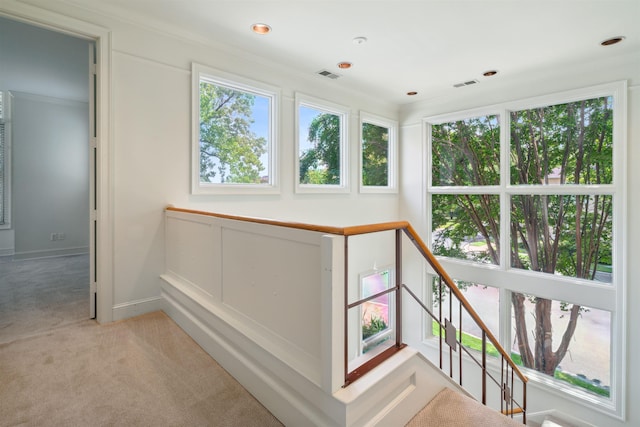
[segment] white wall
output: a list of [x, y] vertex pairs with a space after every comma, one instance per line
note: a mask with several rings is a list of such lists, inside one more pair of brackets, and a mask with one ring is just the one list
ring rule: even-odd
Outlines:
[[[89, 160], [88, 143], [88, 83], [89, 41], [0, 17], [0, 88], [14, 93], [12, 181], [12, 224], [10, 229], [0, 230], [0, 255], [16, 255], [20, 257], [57, 255], [87, 251], [89, 238], [88, 205]], [[65, 233], [65, 240], [50, 241], [50, 233]]]
[[[15, 258], [63, 255], [88, 252], [89, 232], [89, 179], [88, 106], [86, 102], [71, 101], [16, 92], [13, 92], [13, 105], [12, 207], [13, 213], [12, 220], [15, 233]], [[64, 240], [51, 240], [51, 233], [64, 234]]]
[[4, 89], [30, 93], [59, 98], [87, 102], [89, 98], [88, 73], [88, 41], [40, 28], [23, 24], [0, 16], [0, 81], [0, 88]]
[[[158, 277], [163, 267], [163, 250], [164, 242], [162, 209], [168, 204], [202, 210], [330, 225], [352, 225], [396, 219], [398, 212], [398, 195], [359, 194], [354, 184], [349, 194], [329, 195], [294, 194], [294, 95], [297, 90], [351, 107], [352, 113], [350, 125], [350, 181], [357, 184], [358, 113], [360, 109], [393, 119], [397, 118], [395, 108], [377, 104], [364, 97], [335, 90], [320, 78], [295, 75], [275, 65], [263, 63], [209, 47], [175, 39], [114, 23], [112, 67], [113, 100], [115, 204], [115, 278], [114, 301], [116, 305], [145, 299], [159, 294]], [[191, 61], [277, 86], [282, 89], [279, 153], [281, 194], [272, 196], [190, 196], [190, 115]]]
[[[459, 97], [408, 106], [402, 110], [400, 151], [401, 155], [401, 199], [394, 195], [360, 195], [354, 189], [347, 195], [298, 195], [293, 192], [293, 159], [294, 153], [293, 98], [296, 90], [350, 107], [354, 114], [360, 109], [392, 119], [398, 119], [397, 108], [361, 95], [334, 90], [330, 83], [317, 77], [295, 74], [275, 64], [226, 49], [173, 38], [78, 9], [56, 0], [37, 2], [64, 15], [44, 14], [36, 9], [18, 8], [24, 16], [46, 16], [47, 23], [74, 26], [65, 15], [106, 28], [111, 32], [111, 130], [113, 195], [114, 285], [114, 304], [119, 307], [159, 296], [159, 279], [164, 263], [163, 253], [164, 239], [162, 208], [167, 204], [230, 213], [340, 225], [395, 219], [399, 216], [411, 220], [419, 232], [424, 229], [422, 214], [422, 174], [423, 162], [421, 117], [621, 79], [629, 79], [628, 188], [629, 238], [628, 301], [640, 301], [640, 289], [637, 285], [640, 267], [634, 260], [640, 257], [640, 248], [632, 243], [640, 237], [640, 225], [631, 216], [640, 209], [640, 195], [633, 190], [640, 184], [640, 170], [634, 166], [640, 163], [640, 126], [639, 61], [628, 62], [623, 58], [615, 63], [601, 64], [595, 63], [576, 69], [539, 71], [532, 80], [505, 76], [479, 85], [462, 88]], [[282, 184], [282, 193], [276, 196], [190, 196], [189, 191], [190, 114], [190, 65], [192, 61], [278, 86], [282, 89], [280, 157]], [[586, 409], [587, 417], [599, 425], [624, 426], [640, 425], [640, 408], [632, 404], [640, 394], [640, 370], [631, 363], [640, 350], [640, 336], [630, 327], [628, 351], [628, 410], [626, 422], [618, 422]], [[357, 123], [354, 115], [351, 128], [351, 182], [356, 183]], [[553, 397], [540, 395], [529, 400], [533, 408], [554, 406]], [[629, 310], [627, 325], [640, 324], [638, 310]]]
[[[352, 225], [396, 219], [398, 215], [398, 195], [359, 194], [357, 190], [358, 140], [358, 114], [361, 110], [394, 120], [398, 119], [398, 108], [366, 95], [337, 90], [330, 80], [312, 74], [297, 74], [279, 65], [229, 49], [223, 44], [216, 46], [170, 37], [162, 33], [136, 27], [121, 21], [90, 13], [55, 0], [40, 3], [44, 7], [66, 15], [58, 15], [12, 1], [5, 3], [7, 10], [54, 25], [58, 23], [65, 28], [73, 28], [78, 23], [67, 16], [110, 30], [111, 44], [111, 95], [110, 127], [112, 134], [109, 142], [113, 155], [109, 178], [113, 180], [112, 204], [104, 209], [113, 209], [113, 318], [121, 318], [154, 308], [160, 293], [159, 275], [163, 272], [164, 256], [163, 208], [168, 204], [203, 210], [331, 225]], [[279, 87], [282, 91], [279, 150], [281, 194], [268, 196], [190, 196], [191, 92], [191, 65], [194, 61], [207, 66]], [[351, 191], [347, 194], [295, 194], [294, 189], [294, 97], [297, 91], [351, 108], [349, 143]]]
[[[640, 394], [640, 369], [636, 361], [640, 346], [640, 335], [634, 325], [640, 324], [640, 315], [633, 302], [640, 301], [640, 265], [634, 261], [640, 257], [640, 248], [635, 243], [640, 237], [640, 225], [635, 217], [640, 209], [640, 192], [636, 191], [640, 183], [640, 172], [637, 166], [640, 162], [640, 80], [640, 54], [628, 58], [618, 57], [606, 63], [595, 62], [579, 67], [545, 71], [532, 78], [516, 78], [506, 76], [501, 80], [486, 81], [476, 87], [461, 88], [458, 96], [426, 103], [409, 105], [402, 108], [401, 129], [401, 216], [411, 221], [421, 234], [425, 234], [424, 201], [425, 189], [423, 173], [426, 161], [423, 130], [421, 120], [425, 117], [527, 98], [545, 94], [592, 86], [604, 83], [624, 80], [628, 83], [627, 181], [627, 218], [628, 229], [626, 246], [627, 254], [627, 328], [626, 380], [627, 387], [626, 402], [626, 421], [620, 421], [596, 411], [586, 403], [580, 404], [561, 398], [559, 394], [552, 393], [530, 382], [528, 389], [529, 412], [534, 412], [554, 408], [599, 426], [615, 427], [640, 425], [640, 409], [636, 403]], [[420, 272], [407, 275], [406, 283], [412, 283], [416, 290], [420, 291], [422, 278]]]

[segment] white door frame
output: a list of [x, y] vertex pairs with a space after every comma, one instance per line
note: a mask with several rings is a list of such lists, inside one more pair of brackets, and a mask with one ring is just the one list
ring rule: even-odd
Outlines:
[[[113, 317], [113, 160], [111, 134], [111, 93], [110, 88], [111, 32], [102, 27], [12, 0], [4, 0], [0, 6], [0, 15], [22, 22], [94, 41], [96, 45], [96, 72], [97, 76], [95, 101], [96, 113], [95, 122], [96, 128], [95, 197], [96, 204], [95, 217], [96, 222], [95, 235], [96, 244], [90, 246], [90, 255], [95, 273], [95, 287], [97, 295], [96, 318], [99, 323], [111, 322]], [[95, 165], [89, 165], [92, 172]]]

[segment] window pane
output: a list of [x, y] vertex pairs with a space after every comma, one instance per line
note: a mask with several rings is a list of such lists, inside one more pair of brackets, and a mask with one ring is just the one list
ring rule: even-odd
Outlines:
[[341, 185], [341, 146], [342, 124], [341, 116], [323, 111], [308, 106], [300, 105], [299, 110], [299, 161], [300, 167], [299, 184], [334, 185]]
[[[462, 327], [460, 328], [460, 308], [458, 300], [454, 297], [452, 303], [450, 312], [449, 299], [449, 292], [443, 283], [443, 299], [441, 304], [439, 298], [438, 278], [434, 276], [433, 283], [433, 299], [434, 315], [438, 318], [442, 309], [442, 319], [446, 318], [453, 322], [457, 329], [462, 329], [463, 335], [463, 344], [469, 348], [480, 351], [481, 349], [481, 343], [482, 331], [468, 314], [466, 310], [462, 309]], [[481, 284], [461, 281], [454, 279], [454, 282], [477, 313], [481, 313], [482, 320], [495, 337], [499, 337], [499, 289]], [[438, 326], [434, 326], [434, 335], [439, 337], [437, 327]], [[497, 352], [490, 351], [493, 354], [497, 354]]]
[[511, 184], [612, 184], [613, 106], [611, 97], [598, 98], [511, 113]]
[[268, 97], [201, 80], [200, 85], [200, 118], [199, 135], [200, 157], [200, 182], [220, 184], [270, 184], [269, 167], [269, 150], [270, 144], [272, 99]]
[[363, 122], [362, 125], [362, 185], [367, 186], [389, 186], [389, 128], [369, 123]]
[[432, 126], [432, 186], [473, 186], [496, 185], [500, 183], [500, 138], [499, 116], [492, 115], [468, 119], [447, 123]]
[[[354, 306], [348, 310], [348, 347], [349, 361], [348, 370], [352, 371], [385, 350], [395, 345], [394, 328], [394, 320], [395, 292], [390, 292]], [[363, 300], [390, 288], [392, 270], [387, 268], [366, 273], [360, 276], [357, 300]]]
[[611, 381], [610, 369], [611, 327], [611, 316], [609, 312], [563, 302], [514, 293], [512, 299], [512, 321], [515, 331], [513, 351], [519, 356], [513, 359], [518, 364], [538, 371], [600, 396], [609, 397]]
[[[361, 309], [363, 352], [379, 344], [384, 340], [389, 339], [389, 333], [391, 331], [390, 302], [391, 294], [385, 294], [362, 304]], [[386, 270], [363, 277], [361, 284], [362, 288], [362, 298], [366, 298], [376, 294], [389, 288], [389, 284], [390, 270]]]
[[511, 267], [612, 283], [612, 196], [604, 195], [522, 195], [511, 197]]
[[500, 241], [499, 236], [499, 196], [495, 195], [432, 195], [432, 252], [437, 255], [447, 256], [484, 263], [499, 264]]

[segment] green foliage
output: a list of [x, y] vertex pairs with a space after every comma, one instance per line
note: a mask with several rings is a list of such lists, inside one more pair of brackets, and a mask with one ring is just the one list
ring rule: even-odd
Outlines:
[[[500, 212], [499, 195], [432, 195], [433, 250], [434, 254], [476, 261], [477, 262], [498, 264], [500, 251], [499, 240], [499, 216]], [[481, 242], [488, 247], [486, 251], [474, 250], [473, 244]]]
[[432, 179], [433, 185], [473, 186], [490, 185], [498, 185], [500, 181], [500, 129], [498, 116], [484, 116], [482, 117], [474, 118], [432, 126], [432, 154], [433, 158]]
[[[610, 397], [610, 392], [607, 388], [597, 385], [590, 381], [585, 380], [557, 369], [554, 373], [554, 378], [568, 383], [583, 389], [585, 389], [601, 396]], [[478, 352], [482, 352], [482, 339], [463, 332], [461, 333], [462, 339], [462, 344], [467, 348]], [[493, 344], [487, 342], [486, 347], [487, 356], [498, 358], [500, 354]], [[519, 366], [523, 366], [522, 360], [519, 354], [512, 352], [510, 356], [514, 363]], [[435, 337], [439, 337], [439, 333], [440, 327], [436, 321], [432, 321], [432, 332]], [[460, 331], [458, 338], [460, 342]], [[444, 329], [442, 332], [444, 338]]]
[[389, 155], [389, 128], [380, 126], [369, 123], [362, 123], [362, 183], [366, 186], [386, 186], [389, 184], [388, 179], [389, 167], [388, 163]]
[[264, 168], [260, 157], [267, 151], [267, 142], [265, 138], [259, 137], [252, 132], [250, 127], [253, 122], [252, 115], [252, 108], [254, 104], [255, 95], [239, 91], [205, 82], [200, 82], [200, 182], [210, 182], [231, 183], [260, 183], [260, 174]]
[[573, 375], [563, 372], [557, 369], [554, 374], [554, 378], [558, 379], [604, 397], [610, 397], [610, 390], [601, 386], [597, 385], [590, 381], [585, 380]]
[[[613, 174], [613, 120], [612, 97], [603, 97], [510, 113], [510, 184], [530, 186], [571, 184], [588, 185], [611, 184]], [[593, 280], [599, 264], [611, 264], [612, 214], [613, 197], [608, 195], [530, 195], [524, 191], [510, 197], [510, 242], [509, 247], [511, 267]], [[497, 116], [486, 116], [432, 126], [432, 183], [437, 186], [476, 187], [496, 186], [500, 184], [500, 130]], [[498, 195], [468, 194], [453, 193], [432, 195], [433, 253], [479, 262], [500, 263], [500, 201]], [[575, 330], [575, 325], [585, 308], [561, 302], [564, 314], [570, 316], [570, 321], [560, 343], [552, 348], [550, 314], [551, 300], [513, 294], [515, 332], [523, 365], [551, 375], [566, 353]], [[535, 316], [526, 316], [524, 303], [528, 298], [536, 306]], [[487, 251], [477, 250], [472, 244], [483, 240], [487, 246]], [[533, 331], [535, 343], [529, 343], [529, 331]], [[533, 318], [534, 326], [526, 326]]]
[[300, 184], [308, 184], [339, 185], [341, 178], [340, 174], [341, 170], [340, 166], [341, 152], [341, 121], [339, 116], [334, 114], [324, 113], [315, 117], [309, 126], [308, 141], [312, 143], [312, 147], [304, 151], [300, 156]]
[[364, 340], [377, 334], [382, 331], [387, 330], [388, 326], [385, 321], [381, 318], [374, 315], [372, 315], [369, 322], [363, 323], [362, 328], [362, 339]]

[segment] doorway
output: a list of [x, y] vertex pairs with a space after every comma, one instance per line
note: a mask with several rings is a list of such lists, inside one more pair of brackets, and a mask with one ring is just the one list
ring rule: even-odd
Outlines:
[[9, 192], [11, 222], [1, 230], [0, 243], [13, 247], [0, 247], [0, 290], [0, 335], [7, 335], [10, 330], [28, 334], [37, 332], [44, 327], [55, 327], [95, 316], [96, 266], [97, 260], [95, 246], [96, 217], [95, 174], [96, 157], [95, 104], [92, 100], [97, 93], [90, 85], [96, 82], [91, 64], [95, 41], [64, 34], [21, 22], [0, 17], [0, 54], [2, 61], [0, 88], [11, 91], [13, 104], [11, 153], [10, 157], [12, 176]]

